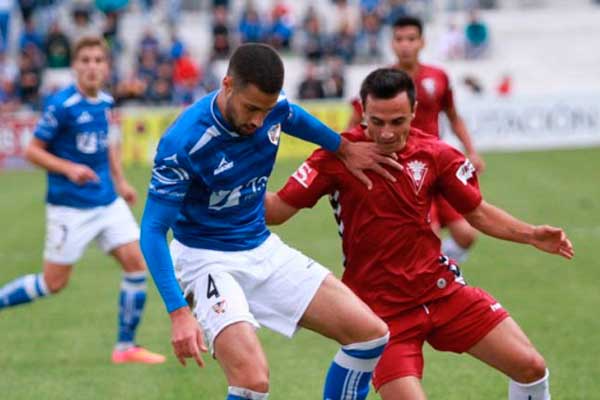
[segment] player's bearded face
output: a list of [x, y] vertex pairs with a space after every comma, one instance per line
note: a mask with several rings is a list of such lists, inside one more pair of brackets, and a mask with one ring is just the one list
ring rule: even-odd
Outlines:
[[400, 63], [411, 64], [418, 62], [418, 54], [424, 45], [424, 41], [417, 27], [411, 26], [406, 26], [404, 27], [394, 29], [392, 44], [394, 52]]
[[108, 65], [105, 52], [100, 46], [96, 46], [92, 47], [85, 47], [81, 49], [73, 63], [73, 68], [76, 74], [78, 86], [85, 92], [93, 94], [102, 88], [108, 75]]
[[413, 109], [410, 104], [410, 101], [406, 92], [402, 92], [390, 99], [383, 99], [373, 98], [371, 95], [367, 96], [365, 107], [365, 114], [367, 126], [367, 136], [384, 149], [390, 151], [400, 151], [405, 145], [409, 134], [410, 124], [413, 118]]
[[224, 115], [227, 121], [237, 133], [243, 136], [249, 136], [255, 133], [257, 129], [262, 126], [266, 117], [276, 104], [279, 93], [273, 94], [268, 94], [263, 92], [254, 85], [250, 84], [243, 87], [237, 87], [233, 86], [227, 95], [226, 108]]

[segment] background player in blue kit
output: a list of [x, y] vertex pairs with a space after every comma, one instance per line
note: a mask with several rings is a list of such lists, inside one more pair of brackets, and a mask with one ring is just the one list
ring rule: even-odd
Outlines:
[[138, 242], [139, 229], [125, 201], [134, 203], [137, 196], [135, 190], [127, 183], [122, 170], [118, 143], [109, 136], [109, 117], [113, 102], [112, 97], [101, 90], [108, 75], [107, 47], [101, 38], [85, 37], [74, 46], [73, 67], [77, 83], [59, 92], [50, 99], [26, 152], [28, 160], [48, 171], [47, 208], [47, 228], [44, 255], [43, 273], [23, 276], [0, 288], [0, 309], [26, 303], [57, 292], [66, 287], [73, 265], [79, 260], [88, 244], [95, 239], [102, 250], [110, 254], [121, 264], [123, 271], [119, 301], [119, 321], [118, 340], [112, 355], [113, 363], [163, 363], [165, 357], [135, 345], [135, 335], [146, 300], [146, 273]]
[[[229, 386], [227, 399], [267, 399], [269, 388], [267, 360], [254, 330], [261, 325], [291, 337], [300, 325], [338, 341], [342, 346], [328, 371], [324, 392], [324, 399], [363, 399], [367, 396], [371, 373], [388, 339], [388, 328], [371, 310], [325, 268], [299, 252], [287, 246], [265, 227], [264, 200], [267, 182], [274, 165], [281, 131], [320, 145], [330, 151], [337, 152], [349, 168], [369, 186], [361, 169], [373, 169], [390, 177], [378, 162], [400, 167], [392, 159], [376, 154], [373, 146], [361, 147], [342, 138], [297, 106], [290, 104], [281, 92], [284, 75], [283, 63], [275, 51], [266, 45], [247, 44], [238, 48], [232, 56], [220, 91], [209, 94], [188, 108], [168, 130], [159, 145], [142, 224], [141, 246], [150, 270], [171, 318], [173, 350], [183, 365], [187, 357], [193, 357], [201, 367], [204, 363], [199, 353], [208, 350], [203, 338], [205, 334], [213, 354], [225, 372]], [[170, 227], [175, 237], [169, 251], [165, 236]], [[187, 306], [186, 297], [192, 300], [194, 317]]]

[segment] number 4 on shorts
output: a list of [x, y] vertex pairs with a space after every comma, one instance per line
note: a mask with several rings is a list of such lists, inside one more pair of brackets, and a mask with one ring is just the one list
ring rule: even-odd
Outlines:
[[208, 278], [207, 295], [207, 299], [209, 299], [214, 296], [218, 298], [219, 296], [220, 298], [220, 294], [216, 287], [215, 283], [211, 275], [209, 273]]

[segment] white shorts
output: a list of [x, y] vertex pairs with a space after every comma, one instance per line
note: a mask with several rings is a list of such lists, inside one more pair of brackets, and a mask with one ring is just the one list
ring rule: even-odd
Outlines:
[[112, 203], [106, 206], [83, 209], [47, 204], [46, 209], [47, 222], [46, 227], [46, 237], [44, 253], [45, 260], [53, 263], [71, 265], [80, 259], [89, 243], [95, 239], [98, 245], [103, 251], [108, 253], [119, 246], [139, 240], [139, 228], [129, 208], [123, 199], [119, 197]]
[[305, 255], [283, 243], [277, 235], [271, 234], [263, 244], [253, 250], [227, 252], [193, 248], [188, 247], [174, 239], [171, 243], [171, 253], [175, 267], [176, 275], [186, 296], [194, 295], [193, 313], [204, 330], [208, 342], [212, 350], [214, 340], [224, 328], [236, 322], [245, 321], [257, 328], [262, 325], [290, 338], [297, 330], [299, 321], [323, 281], [330, 271]]

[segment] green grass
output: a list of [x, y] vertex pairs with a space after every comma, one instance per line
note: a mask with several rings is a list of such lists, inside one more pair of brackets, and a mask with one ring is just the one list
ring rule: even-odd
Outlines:
[[[469, 283], [487, 289], [510, 311], [545, 357], [551, 370], [552, 394], [555, 399], [595, 399], [600, 391], [600, 348], [599, 341], [600, 275], [596, 252], [600, 236], [600, 148], [587, 150], [487, 155], [488, 170], [481, 179], [487, 200], [532, 223], [547, 223], [565, 227], [576, 248], [576, 258], [571, 262], [537, 252], [535, 249], [482, 237], [463, 269]], [[151, 287], [147, 308], [138, 337], [142, 344], [169, 355], [168, 363], [158, 366], [111, 366], [109, 359], [116, 332], [117, 297], [120, 274], [117, 264], [92, 245], [76, 268], [68, 288], [58, 296], [27, 306], [0, 311], [0, 398], [17, 399], [224, 399], [226, 383], [215, 361], [209, 361], [206, 369], [200, 370], [194, 364], [182, 369], [171, 354], [169, 322], [157, 292]], [[40, 171], [0, 172], [0, 283], [26, 273], [39, 271], [44, 238], [44, 176]], [[323, 376], [337, 345], [308, 331], [301, 331], [292, 342], [264, 329], [259, 332], [270, 361], [273, 399], [320, 399]], [[506, 399], [507, 378], [469, 357], [435, 352], [427, 346], [424, 386], [431, 399]], [[322, 202], [316, 209], [303, 212], [286, 226], [275, 230], [287, 241], [339, 273], [340, 243], [327, 205]], [[279, 163], [270, 187], [275, 190], [298, 164], [298, 160]], [[149, 173], [147, 168], [128, 169], [128, 175], [140, 193], [144, 193]], [[143, 201], [135, 207], [136, 216], [140, 215]]]

